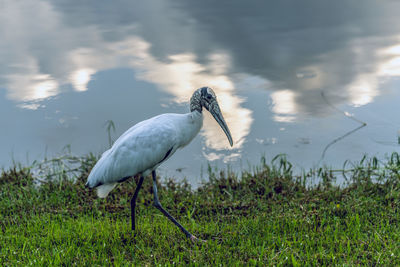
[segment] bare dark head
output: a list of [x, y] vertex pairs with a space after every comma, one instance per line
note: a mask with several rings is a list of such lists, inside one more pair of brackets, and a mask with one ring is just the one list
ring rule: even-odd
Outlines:
[[199, 89], [197, 89], [201, 91], [201, 105], [207, 109], [209, 112], [210, 107], [215, 101], [217, 104], [217, 99], [215, 94], [213, 90], [209, 87], [203, 87]]
[[225, 133], [228, 139], [231, 146], [233, 146], [233, 141], [228, 127], [226, 123], [220, 110], [219, 105], [217, 101], [217, 98], [213, 90], [209, 87], [203, 87], [196, 90], [193, 94], [190, 100], [190, 108], [191, 112], [195, 111], [195, 110], [201, 113], [203, 107], [211, 113], [215, 119], [219, 124]]
[[200, 112], [202, 112], [203, 107], [209, 110], [210, 106], [213, 102], [217, 102], [216, 96], [213, 90], [209, 87], [203, 87], [198, 89], [193, 93], [193, 94], [190, 100], [190, 110], [192, 111], [196, 110]]

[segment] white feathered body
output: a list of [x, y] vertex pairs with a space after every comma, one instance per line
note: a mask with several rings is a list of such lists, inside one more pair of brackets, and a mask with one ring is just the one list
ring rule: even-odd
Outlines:
[[197, 111], [195, 111], [185, 114], [163, 114], [141, 122], [133, 126], [120, 136], [109, 150], [105, 151], [92, 170], [87, 180], [87, 184], [90, 188], [97, 187], [97, 193], [99, 197], [106, 197], [110, 191], [114, 188], [117, 183], [125, 178], [139, 174], [146, 176], [163, 162], [169, 158], [177, 149], [185, 146], [197, 135], [202, 126], [203, 120], [203, 114]]

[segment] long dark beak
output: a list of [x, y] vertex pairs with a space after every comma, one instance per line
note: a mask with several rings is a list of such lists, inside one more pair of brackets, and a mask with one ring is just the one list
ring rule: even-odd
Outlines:
[[218, 123], [225, 133], [229, 141], [231, 147], [233, 146], [233, 142], [230, 131], [228, 127], [220, 110], [218, 103], [216, 101], [212, 103], [211, 103], [209, 108], [209, 112], [211, 113], [214, 118]]

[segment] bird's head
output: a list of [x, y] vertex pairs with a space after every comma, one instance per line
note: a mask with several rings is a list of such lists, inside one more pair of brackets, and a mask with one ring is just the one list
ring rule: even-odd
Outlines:
[[231, 146], [233, 146], [233, 141], [228, 127], [220, 110], [219, 105], [217, 101], [217, 98], [213, 90], [209, 87], [203, 87], [196, 90], [191, 98], [190, 103], [190, 110], [192, 111], [196, 110], [202, 113], [202, 107], [209, 111], [221, 127], [225, 133], [228, 139]]

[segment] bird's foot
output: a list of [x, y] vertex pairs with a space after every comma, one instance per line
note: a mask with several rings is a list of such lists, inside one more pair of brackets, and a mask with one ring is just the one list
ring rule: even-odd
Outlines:
[[193, 243], [200, 242], [206, 243], [208, 241], [200, 239], [193, 235], [192, 236], [191, 234], [190, 239]]

